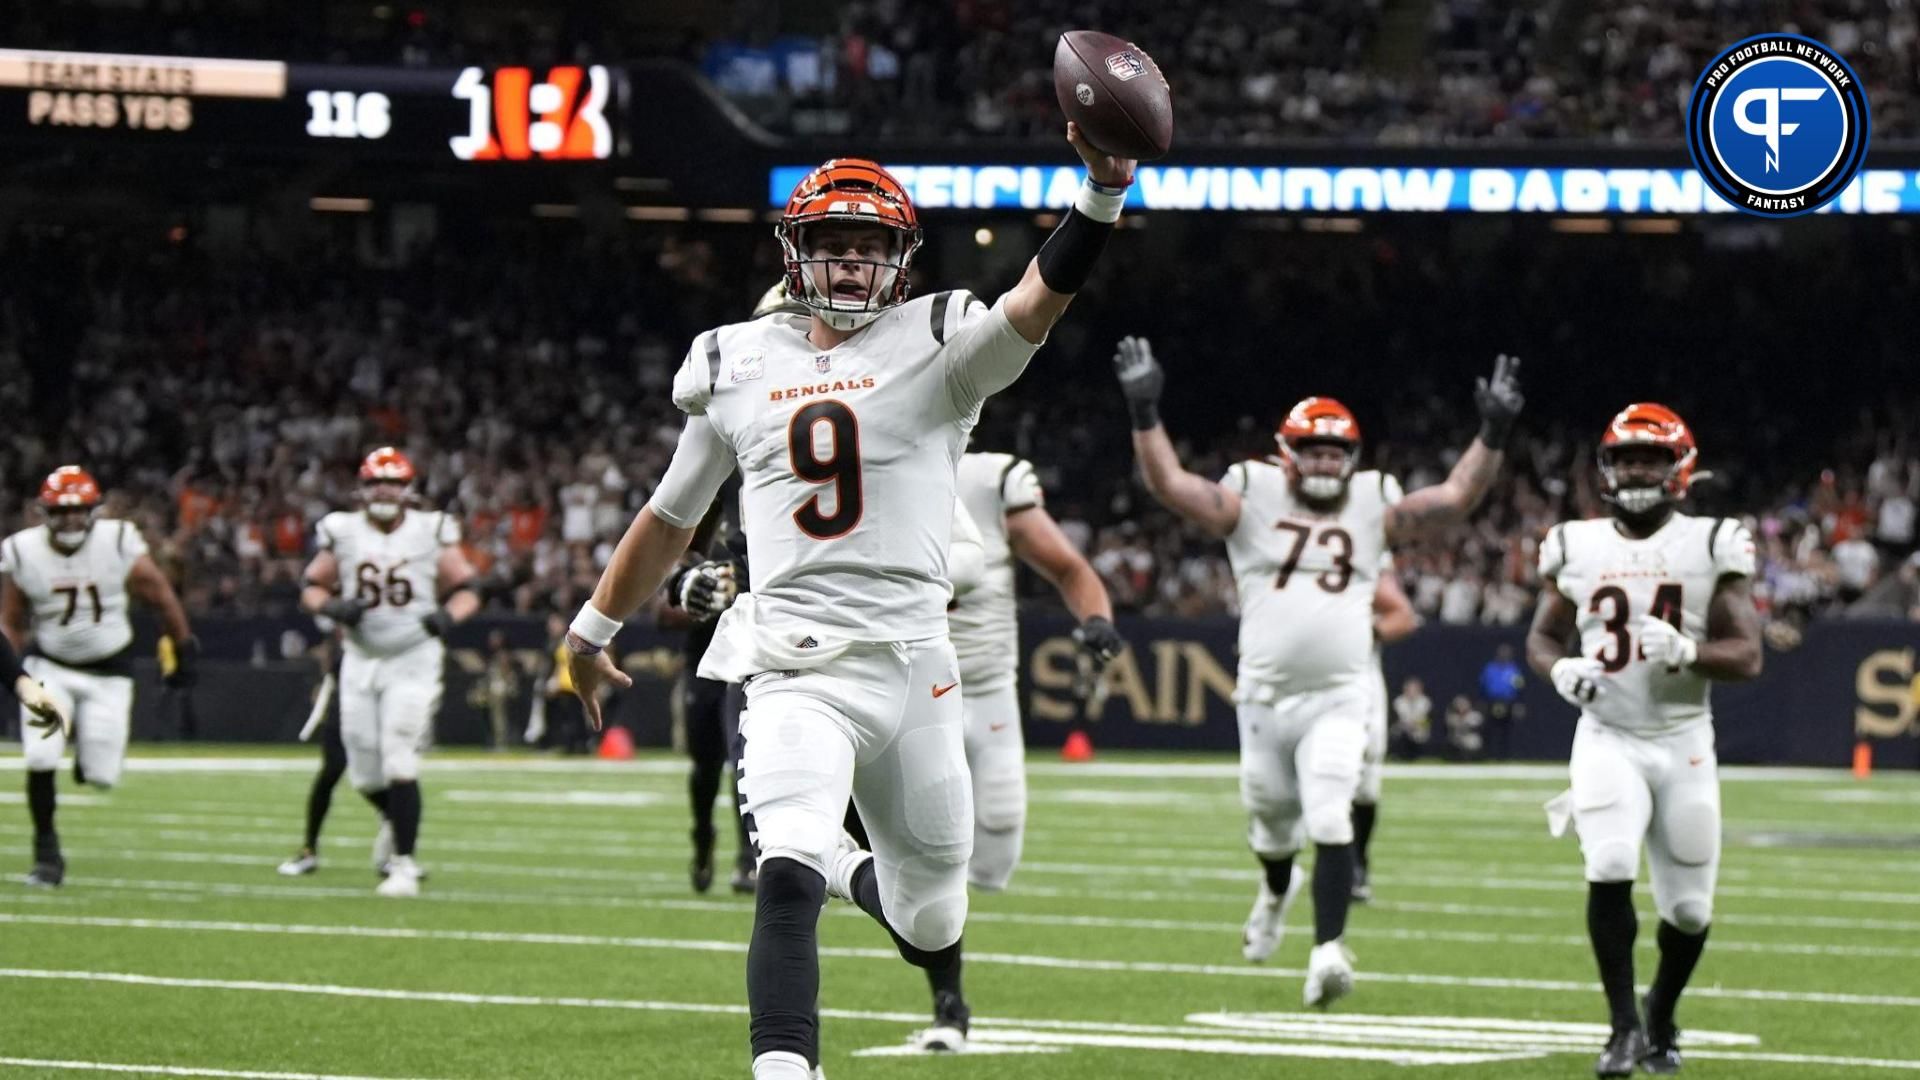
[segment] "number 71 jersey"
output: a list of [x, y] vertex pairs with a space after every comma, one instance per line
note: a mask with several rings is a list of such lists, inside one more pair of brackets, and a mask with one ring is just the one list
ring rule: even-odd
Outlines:
[[346, 649], [363, 657], [391, 657], [431, 639], [421, 620], [437, 608], [438, 559], [443, 547], [460, 542], [459, 523], [442, 512], [408, 510], [392, 531], [377, 528], [363, 512], [336, 511], [323, 517], [316, 528], [319, 547], [333, 552], [337, 561], [341, 596], [361, 603], [366, 609], [360, 623], [346, 632]]
[[1385, 548], [1385, 513], [1401, 496], [1400, 484], [1390, 476], [1371, 470], [1355, 473], [1339, 506], [1323, 512], [1297, 496], [1283, 467], [1266, 461], [1247, 461], [1233, 465], [1220, 483], [1241, 495], [1241, 516], [1226, 541], [1240, 602], [1237, 700], [1244, 702], [1359, 683], [1369, 671], [1373, 651], [1372, 604]]
[[1565, 522], [1550, 529], [1540, 548], [1539, 572], [1575, 606], [1581, 654], [1601, 661], [1606, 673], [1603, 692], [1583, 713], [1611, 726], [1641, 734], [1665, 734], [1710, 721], [1709, 681], [1691, 671], [1675, 671], [1640, 656], [1641, 635], [1649, 620], [1666, 620], [1699, 642], [1706, 639], [1709, 606], [1722, 577], [1751, 577], [1755, 570], [1755, 544], [1747, 528], [1729, 519], [1697, 517], [1676, 513], [1651, 536], [1636, 540], [1623, 535], [1610, 518]]

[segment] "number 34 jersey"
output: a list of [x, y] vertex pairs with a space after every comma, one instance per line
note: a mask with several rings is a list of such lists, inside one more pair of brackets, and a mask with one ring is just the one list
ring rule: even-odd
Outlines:
[[1641, 734], [1665, 734], [1710, 721], [1709, 681], [1691, 671], [1677, 671], [1641, 657], [1641, 632], [1650, 620], [1667, 620], [1696, 640], [1706, 640], [1709, 605], [1722, 577], [1751, 577], [1755, 570], [1755, 546], [1750, 532], [1736, 521], [1675, 514], [1651, 536], [1636, 540], [1623, 535], [1610, 518], [1565, 522], [1550, 529], [1540, 548], [1540, 571], [1576, 608], [1581, 655], [1600, 660], [1607, 674], [1603, 692], [1582, 714], [1614, 727]]
[[675, 380], [674, 399], [696, 425], [706, 423], [742, 472], [741, 505], [753, 579], [752, 617], [760, 628], [791, 646], [810, 639], [871, 642], [919, 640], [947, 635], [948, 557], [956, 494], [956, 469], [983, 400], [1016, 377], [1038, 347], [1019, 336], [999, 304], [990, 307], [962, 290], [917, 298], [890, 309], [835, 349], [819, 349], [808, 340], [808, 319], [780, 313], [701, 334]]
[[1220, 483], [1241, 495], [1241, 513], [1226, 545], [1240, 600], [1237, 700], [1246, 702], [1358, 683], [1368, 673], [1373, 652], [1372, 604], [1385, 548], [1385, 514], [1402, 494], [1397, 480], [1374, 470], [1355, 473], [1339, 506], [1322, 512], [1297, 496], [1283, 467], [1263, 460], [1234, 464]]
[[459, 523], [442, 512], [408, 511], [391, 531], [379, 528], [361, 511], [336, 511], [323, 517], [317, 527], [318, 547], [333, 552], [337, 561], [341, 596], [360, 602], [366, 609], [360, 623], [346, 632], [346, 649], [364, 658], [391, 657], [431, 639], [421, 620], [437, 608], [438, 559], [443, 548], [460, 542]]

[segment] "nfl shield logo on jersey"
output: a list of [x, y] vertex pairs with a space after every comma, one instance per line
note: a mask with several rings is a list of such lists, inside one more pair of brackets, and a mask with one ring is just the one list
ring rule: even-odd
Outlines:
[[734, 358], [729, 380], [736, 383], [761, 378], [764, 372], [764, 355], [756, 351]]
[[826, 354], [820, 354], [815, 357], [814, 363], [817, 372], [823, 374], [829, 372], [831, 367], [831, 357]]

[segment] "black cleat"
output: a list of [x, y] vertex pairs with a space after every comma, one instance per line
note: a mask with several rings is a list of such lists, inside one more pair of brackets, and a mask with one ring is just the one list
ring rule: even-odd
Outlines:
[[1350, 895], [1352, 901], [1356, 903], [1369, 903], [1373, 897], [1368, 875], [1368, 871], [1365, 866], [1356, 864]]
[[704, 894], [711, 888], [714, 876], [713, 853], [713, 834], [711, 829], [704, 830], [696, 828], [691, 833], [694, 849], [694, 854], [690, 866], [690, 877], [693, 890], [697, 893]]
[[934, 1020], [931, 1026], [915, 1034], [912, 1041], [919, 1050], [935, 1052], [960, 1052], [966, 1049], [971, 1017], [970, 1009], [959, 995], [948, 991], [940, 991], [935, 994]]
[[1595, 1064], [1596, 1077], [1608, 1078], [1628, 1077], [1633, 1075], [1642, 1058], [1647, 1055], [1649, 1048], [1647, 1036], [1639, 1026], [1615, 1030]]
[[30, 887], [43, 887], [50, 888], [62, 886], [64, 878], [64, 863], [62, 859], [37, 861], [31, 871], [22, 879], [24, 884]]
[[1648, 1023], [1648, 1038], [1649, 1048], [1641, 1060], [1641, 1068], [1649, 1074], [1662, 1075], [1674, 1075], [1680, 1072], [1683, 1063], [1678, 1044], [1679, 1029], [1674, 1024], [1670, 1011], [1656, 1010], [1648, 998], [1646, 1012]]

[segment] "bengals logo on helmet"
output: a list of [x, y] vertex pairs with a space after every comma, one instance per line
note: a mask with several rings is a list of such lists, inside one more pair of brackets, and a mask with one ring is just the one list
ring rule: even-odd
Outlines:
[[[783, 252], [786, 291], [789, 299], [804, 305], [836, 329], [851, 330], [865, 325], [888, 308], [904, 302], [910, 294], [909, 267], [922, 239], [915, 209], [905, 187], [883, 167], [867, 159], [832, 159], [803, 177], [792, 192], [775, 232]], [[853, 260], [812, 256], [804, 236], [809, 227], [830, 223], [885, 228], [893, 238], [888, 259], [870, 263], [873, 269], [868, 295], [855, 301], [822, 294], [809, 267]]]
[[364, 483], [387, 483], [410, 484], [415, 480], [414, 466], [405, 454], [392, 446], [379, 448], [369, 453], [363, 460], [359, 469], [359, 479]]
[[39, 492], [38, 501], [43, 507], [52, 508], [78, 507], [82, 508], [98, 506], [101, 500], [100, 488], [92, 476], [80, 466], [68, 465], [59, 467], [45, 478]]
[[[1351, 410], [1333, 398], [1316, 396], [1304, 399], [1295, 405], [1283, 420], [1276, 435], [1283, 461], [1294, 486], [1309, 499], [1328, 500], [1339, 498], [1357, 467], [1361, 437], [1360, 428]], [[1302, 468], [1298, 452], [1308, 444], [1336, 443], [1344, 448], [1345, 460], [1337, 474], [1311, 473]]]
[[[1614, 416], [1603, 434], [1598, 456], [1606, 498], [1638, 513], [1658, 503], [1661, 495], [1675, 501], [1685, 497], [1694, 478], [1698, 457], [1697, 445], [1688, 425], [1671, 409], [1658, 403], [1633, 403]], [[1655, 446], [1671, 454], [1673, 463], [1655, 495], [1637, 496], [1633, 491], [1649, 489], [1622, 489], [1615, 459], [1620, 449], [1634, 446]]]

